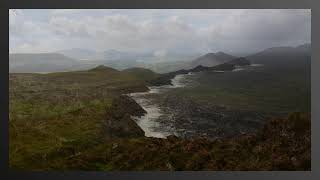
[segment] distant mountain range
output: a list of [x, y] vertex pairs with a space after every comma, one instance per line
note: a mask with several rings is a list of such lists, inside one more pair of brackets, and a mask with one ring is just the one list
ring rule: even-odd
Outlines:
[[[228, 62], [236, 58], [233, 56], [223, 52], [211, 53], [206, 54], [197, 58], [190, 55], [169, 53], [167, 56], [174, 54], [171, 60], [161, 61], [161, 57], [156, 57], [152, 54], [144, 53], [135, 53], [123, 52], [115, 50], [109, 50], [101, 52], [97, 52], [93, 50], [74, 48], [75, 49], [64, 50], [53, 53], [25, 54], [9, 54], [9, 72], [53, 72], [77, 70], [89, 69], [97, 66], [98, 65], [106, 65], [119, 70], [134, 67], [144, 67], [160, 73], [175, 71], [181, 69], [188, 69], [200, 66], [209, 67]], [[305, 44], [295, 47], [275, 47], [269, 48], [255, 54], [244, 57], [253, 63], [272, 65], [290, 65], [302, 63], [302, 59], [311, 58], [311, 44]]]
[[111, 50], [102, 51], [100, 52], [88, 49], [77, 48], [73, 48], [71, 49], [61, 50], [56, 52], [72, 58], [80, 60], [88, 60], [92, 61], [97, 60], [103, 60], [107, 61], [120, 60], [134, 59], [137, 57], [145, 55], [143, 54], [127, 52], [124, 52], [116, 50], [111, 49]]
[[25, 73], [32, 72], [51, 72], [66, 71], [70, 70], [79, 65], [79, 62], [76, 60], [68, 57], [61, 54], [55, 53], [40, 53], [38, 54], [9, 54], [9, 72], [27, 72]]

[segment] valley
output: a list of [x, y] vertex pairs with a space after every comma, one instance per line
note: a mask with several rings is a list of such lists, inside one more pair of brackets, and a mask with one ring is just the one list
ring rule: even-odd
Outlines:
[[[9, 128], [9, 164], [11, 168], [18, 169], [47, 170], [218, 170], [307, 170], [311, 169], [310, 110], [311, 99], [310, 76], [311, 56], [303, 45], [303, 51], [297, 51], [297, 47], [293, 48], [267, 50], [251, 56], [239, 58], [222, 53], [212, 53], [194, 60], [191, 67], [187, 65], [179, 70], [162, 73], [156, 73], [148, 69], [135, 67], [122, 70], [102, 65], [90, 69], [65, 72], [57, 72], [45, 74], [31, 73], [9, 73], [9, 93], [10, 99]], [[266, 62], [268, 58], [274, 60]]]

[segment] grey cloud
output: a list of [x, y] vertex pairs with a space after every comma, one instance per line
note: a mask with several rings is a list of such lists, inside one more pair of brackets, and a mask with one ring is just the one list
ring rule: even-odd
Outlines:
[[[297, 45], [297, 44], [311, 41], [311, 15], [310, 10], [138, 10], [105, 10], [109, 14], [101, 16], [91, 16], [89, 12], [82, 10], [74, 14], [73, 11], [52, 11], [47, 22], [36, 22], [29, 19], [20, 24], [14, 17], [10, 23], [10, 36], [14, 37], [22, 42], [20, 49], [23, 49], [22, 45], [28, 43], [23, 40], [32, 37], [40, 46], [25, 46], [26, 51], [29, 49], [35, 51], [42, 46], [53, 50], [53, 51], [65, 47], [93, 48], [97, 50], [116, 49], [126, 51], [151, 51], [158, 55], [166, 54], [167, 51], [186, 51], [203, 52], [210, 51], [245, 52], [254, 51], [272, 46], [285, 45]], [[47, 39], [38, 36], [35, 32], [39, 33], [48, 34]], [[34, 31], [33, 27], [39, 29]], [[34, 23], [34, 27], [29, 25]], [[51, 41], [55, 42], [50, 45]]]

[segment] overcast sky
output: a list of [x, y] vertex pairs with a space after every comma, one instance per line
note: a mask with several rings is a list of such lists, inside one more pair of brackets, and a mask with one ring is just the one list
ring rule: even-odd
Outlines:
[[77, 48], [84, 48], [99, 51], [114, 49], [122, 51], [151, 52], [155, 54], [165, 54], [169, 52], [180, 52], [199, 53], [223, 51], [230, 53], [255, 52], [269, 47], [278, 46], [294, 46], [305, 43], [311, 42], [311, 10], [297, 10], [279, 9], [265, 10], [261, 9], [251, 10], [246, 9], [178, 10], [168, 10], [162, 9], [152, 10], [134, 9], [124, 10], [76, 10], [38, 10], [9, 10], [9, 41], [10, 53], [30, 53], [51, 52], [64, 49]]

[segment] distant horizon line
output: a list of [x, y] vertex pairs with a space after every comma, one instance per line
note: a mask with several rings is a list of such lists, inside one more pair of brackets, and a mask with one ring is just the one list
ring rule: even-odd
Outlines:
[[[114, 49], [108, 49], [100, 51], [97, 51], [92, 49], [86, 48], [81, 48], [75, 47], [73, 48], [63, 49], [55, 51], [41, 52], [38, 53], [34, 52], [10, 52], [10, 49], [9, 51], [9, 55], [12, 54], [58, 54], [65, 55], [60, 51], [74, 50], [78, 49], [79, 50], [87, 50], [91, 51], [95, 53], [101, 53], [112, 50], [125, 53], [142, 53], [140, 54], [146, 53], [144, 54], [151, 53], [149, 54], [156, 52], [154, 51], [145, 52], [131, 51], [126, 51]], [[217, 53], [222, 52], [228, 54], [248, 54], [253, 53], [255, 52], [251, 52], [235, 53], [218, 50], [216, 51], [197, 52], [190, 53], [186, 52], [182, 53], [178, 51], [167, 51], [170, 53], [168, 54], [173, 53], [185, 55], [185, 54], [192, 55], [207, 53]], [[306, 42], [298, 45], [292, 46], [285, 45], [273, 46], [265, 48], [258, 50], [258, 52], [261, 51], [272, 48], [289, 47], [294, 48], [305, 45], [310, 45], [313, 43], [311, 42]], [[166, 57], [165, 55], [164, 57]]]

